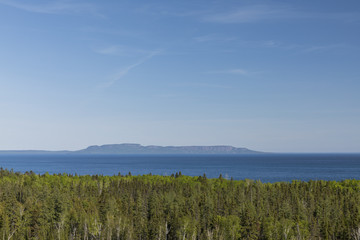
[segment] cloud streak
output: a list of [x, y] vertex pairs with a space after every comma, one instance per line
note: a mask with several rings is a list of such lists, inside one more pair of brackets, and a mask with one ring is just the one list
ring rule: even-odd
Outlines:
[[85, 3], [79, 3], [67, 1], [54, 1], [36, 4], [27, 2], [15, 1], [4, 0], [0, 0], [0, 4], [26, 11], [35, 13], [50, 14], [75, 14], [88, 13], [99, 16], [103, 16], [98, 13], [96, 8], [93, 4]]
[[206, 42], [226, 42], [235, 41], [239, 38], [235, 37], [228, 37], [213, 35], [202, 35], [204, 36], [199, 36], [192, 38], [197, 42], [203, 43]]
[[122, 56], [130, 56], [145, 55], [150, 55], [155, 52], [147, 50], [146, 50], [138, 48], [132, 48], [124, 46], [118, 45], [113, 45], [107, 47], [96, 49], [95, 52], [103, 55]]
[[280, 18], [284, 17], [284, 14], [288, 15], [288, 11], [285, 11], [285, 9], [276, 9], [263, 5], [257, 5], [255, 6], [247, 6], [236, 10], [231, 12], [219, 13], [208, 15], [203, 18], [204, 21], [220, 23], [243, 23], [252, 22], [269, 19]]
[[350, 21], [350, 22], [359, 20], [359, 13], [352, 12], [340, 13], [333, 13], [311, 12], [306, 12], [300, 11], [290, 7], [282, 6], [255, 5], [254, 5], [250, 6], [244, 6], [235, 10], [225, 12], [209, 14], [203, 16], [202, 20], [206, 22], [221, 23], [226, 24], [243, 23], [247, 23], [263, 21], [272, 20], [295, 19], [330, 19], [335, 20]]
[[344, 48], [353, 48], [355, 47], [343, 44], [333, 44], [331, 45], [320, 45], [308, 47], [304, 49], [304, 52], [309, 52], [307, 53], [316, 52], [321, 52], [335, 49]]
[[135, 68], [141, 65], [155, 56], [159, 55], [161, 52], [161, 50], [156, 50], [141, 59], [133, 64], [123, 68], [112, 77], [112, 79], [103, 85], [102, 86], [103, 88], [107, 88], [111, 86], [124, 77], [131, 71]]
[[243, 69], [237, 68], [239, 69], [231, 69], [225, 70], [213, 71], [205, 72], [208, 74], [226, 74], [243, 75], [249, 75], [249, 72]]

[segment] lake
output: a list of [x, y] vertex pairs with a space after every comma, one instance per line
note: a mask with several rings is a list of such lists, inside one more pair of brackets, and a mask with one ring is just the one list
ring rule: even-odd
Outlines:
[[161, 175], [169, 175], [181, 171], [183, 175], [196, 176], [206, 174], [208, 178], [217, 178], [221, 174], [225, 178], [261, 180], [263, 182], [270, 182], [300, 180], [308, 181], [311, 180], [329, 180], [360, 179], [360, 154], [257, 154], [235, 155], [79, 155], [75, 154], [31, 155], [8, 155], [0, 154], [0, 166], [7, 169], [21, 172], [32, 171], [42, 174], [47, 172], [51, 174], [56, 173], [64, 173], [84, 175], [88, 174], [117, 175], [119, 172], [124, 175], [130, 172], [134, 175], [139, 175], [151, 173]]

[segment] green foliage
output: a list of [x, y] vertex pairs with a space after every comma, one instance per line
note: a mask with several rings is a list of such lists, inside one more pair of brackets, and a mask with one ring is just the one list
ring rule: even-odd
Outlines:
[[170, 176], [158, 176], [154, 175], [134, 176], [130, 174], [123, 176], [74, 176], [66, 174], [48, 175], [50, 174], [38, 175], [32, 172], [22, 174], [0, 169], [0, 235], [5, 239], [154, 239], [228, 239], [232, 240], [239, 239], [298, 239], [360, 239], [360, 180], [324, 181], [263, 183], [246, 179], [242, 181], [226, 180], [221, 176], [216, 179], [208, 179], [205, 175], [197, 177], [184, 176], [180, 173]]

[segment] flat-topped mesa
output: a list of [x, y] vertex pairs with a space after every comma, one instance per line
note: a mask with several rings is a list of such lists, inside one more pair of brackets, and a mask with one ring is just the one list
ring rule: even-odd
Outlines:
[[108, 144], [99, 146], [97, 145], [90, 146], [85, 149], [79, 151], [94, 151], [103, 150], [101, 151], [110, 150], [129, 149], [138, 149], [142, 147], [140, 144], [135, 144], [128, 143], [124, 144]]
[[110, 144], [98, 146], [90, 146], [87, 148], [82, 150], [76, 151], [76, 153], [97, 154], [237, 154], [260, 153], [246, 148], [238, 148], [231, 146], [222, 145], [214, 146], [157, 146], [153, 145], [147, 146], [143, 146], [139, 144], [127, 143], [122, 144]]

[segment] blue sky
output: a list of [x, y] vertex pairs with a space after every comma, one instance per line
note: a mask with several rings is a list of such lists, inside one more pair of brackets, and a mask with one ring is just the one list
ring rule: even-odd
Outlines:
[[284, 152], [360, 152], [360, 1], [354, 1], [134, 1], [102, 1], [58, 0], [48, 1], [0, 0], [0, 149], [80, 149], [89, 145], [128, 142], [150, 145], [230, 145], [263, 151]]

